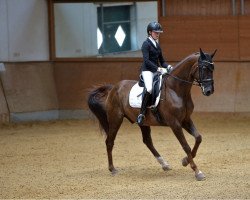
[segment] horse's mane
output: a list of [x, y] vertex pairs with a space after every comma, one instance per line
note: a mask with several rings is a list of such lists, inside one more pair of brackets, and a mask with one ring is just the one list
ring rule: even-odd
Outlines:
[[197, 57], [201, 54], [199, 52], [195, 52], [197, 53], [194, 53], [188, 56], [182, 60], [177, 63], [174, 68], [175, 69], [182, 65], [182, 64], [187, 62], [195, 57]]

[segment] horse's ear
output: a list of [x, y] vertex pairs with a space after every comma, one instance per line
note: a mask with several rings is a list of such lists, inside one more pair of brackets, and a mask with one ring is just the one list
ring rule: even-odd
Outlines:
[[211, 57], [212, 59], [217, 51], [217, 48], [212, 55], [211, 53]]
[[201, 60], [205, 60], [206, 58], [206, 57], [201, 48], [200, 49], [200, 54]]

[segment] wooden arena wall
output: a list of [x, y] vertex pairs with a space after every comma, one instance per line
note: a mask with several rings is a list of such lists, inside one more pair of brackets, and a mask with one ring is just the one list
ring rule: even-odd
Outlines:
[[[95, 62], [93, 63], [57, 63], [55, 66], [55, 73], [56, 85], [58, 94], [59, 108], [63, 110], [72, 109], [87, 109], [86, 98], [89, 88], [102, 83], [109, 83], [113, 84], [124, 79], [138, 79], [140, 62], [119, 62], [111, 63]], [[193, 99], [195, 103], [195, 110], [201, 112], [250, 112], [250, 103], [249, 105], [250, 95], [249, 90], [250, 84], [248, 78], [250, 71], [249, 63], [227, 62], [215, 62], [216, 69], [214, 73], [215, 85], [215, 92], [212, 96], [208, 97], [203, 96], [199, 87], [193, 86]]]
[[[46, 113], [52, 111], [57, 111], [59, 109], [58, 104], [56, 87], [54, 77], [54, 67], [52, 63], [48, 62], [22, 62], [20, 63], [5, 63], [5, 70], [0, 73], [1, 83], [2, 81], [2, 88], [0, 88], [0, 118], [3, 121], [8, 121], [9, 119], [12, 121], [19, 121], [18, 114], [22, 119], [22, 114], [24, 115], [30, 113], [28, 120], [36, 117], [36, 112], [42, 112]], [[45, 120], [47, 115], [44, 115]], [[56, 119], [57, 115], [53, 118]], [[3, 95], [2, 97], [1, 92]]]
[[[0, 118], [2, 122], [13, 121], [49, 119], [81, 118], [88, 116], [86, 97], [90, 88], [105, 83], [109, 83], [113, 84], [124, 79], [137, 79], [140, 62], [61, 62], [51, 63], [47, 62], [39, 63], [36, 62], [32, 63], [7, 63], [5, 72], [1, 73], [2, 87], [0, 87]], [[200, 112], [250, 112], [249, 76], [250, 72], [249, 62], [215, 62], [215, 92], [212, 96], [208, 97], [203, 96], [199, 87], [193, 87], [192, 94], [195, 105], [195, 111]]]
[[[160, 42], [164, 55], [171, 64], [174, 64], [193, 52], [197, 52], [200, 47], [206, 52], [212, 53], [215, 49], [218, 49], [215, 59], [215, 93], [210, 97], [206, 97], [202, 95], [199, 88], [194, 87], [192, 92], [195, 105], [195, 111], [202, 112], [250, 112], [250, 84], [249, 80], [250, 68], [250, 5], [249, 1], [245, 1], [246, 11], [246, 15], [241, 16], [239, 13], [239, 1], [237, 1], [237, 12], [234, 17], [231, 12], [230, 1], [224, 0], [201, 1], [197, 0], [192, 1], [184, 0], [172, 0], [166, 1], [174, 5], [170, 11], [167, 4], [166, 16], [162, 16], [162, 8], [159, 2], [159, 20], [164, 29], [164, 34], [161, 35]], [[137, 58], [106, 60], [98, 59], [90, 61], [57, 61], [49, 60], [46, 55], [44, 61], [28, 62], [3, 62], [5, 70], [0, 69], [0, 121], [4, 122], [11, 121], [17, 121], [22, 118], [28, 119], [61, 119], [73, 117], [73, 116], [80, 117], [87, 113], [87, 107], [86, 100], [88, 89], [93, 86], [105, 83], [115, 83], [120, 80], [125, 79], [137, 79], [139, 74], [139, 68], [141, 63], [141, 59]], [[39, 43], [37, 44], [35, 40], [27, 46], [27, 52], [30, 52], [30, 45], [34, 43], [37, 48], [49, 41], [40, 41], [38, 36]], [[198, 9], [194, 6], [189, 6], [191, 2], [197, 5], [206, 3], [206, 9]], [[12, 47], [15, 51], [17, 47]]]
[[215, 16], [211, 17], [203, 16], [198, 17], [190, 16], [182, 17], [178, 16], [178, 17], [161, 18], [160, 21], [162, 25], [166, 30], [166, 34], [162, 34], [160, 39], [161, 45], [164, 50], [167, 57], [171, 60], [178, 61], [184, 57], [192, 52], [196, 52], [200, 47], [208, 52], [212, 52], [216, 49], [218, 49], [216, 60], [225, 61], [250, 61], [250, 16]]
[[[241, 12], [242, 4], [241, 0], [229, 1], [231, 0], [165, 0], [165, 14], [167, 16], [223, 16], [240, 15], [244, 14], [245, 15], [249, 15], [250, 13], [250, 1], [248, 0], [244, 0], [243, 6], [244, 8], [244, 13]], [[163, 14], [162, 9], [164, 6], [162, 3], [164, 1], [158, 1], [158, 2], [160, 10], [159, 11], [160, 15], [162, 15]], [[235, 4], [234, 6], [232, 5]]]
[[7, 104], [5, 97], [3, 86], [1, 82], [0, 83], [0, 122], [8, 122], [9, 120], [9, 112]]

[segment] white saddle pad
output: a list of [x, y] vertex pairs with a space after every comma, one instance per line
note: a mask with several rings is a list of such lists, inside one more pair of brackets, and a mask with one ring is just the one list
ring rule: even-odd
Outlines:
[[[142, 93], [144, 88], [139, 86], [138, 81], [131, 89], [130, 93], [129, 94], [129, 103], [131, 107], [136, 108], [141, 108], [142, 100]], [[156, 99], [155, 104], [149, 107], [153, 108], [151, 107], [156, 107], [158, 104], [160, 99], [161, 91], [160, 92], [157, 98]]]

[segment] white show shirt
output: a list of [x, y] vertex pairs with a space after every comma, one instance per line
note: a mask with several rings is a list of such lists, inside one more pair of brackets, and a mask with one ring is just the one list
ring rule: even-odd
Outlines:
[[154, 45], [156, 48], [157, 46], [156, 45], [156, 41], [150, 36], [148, 37]]

